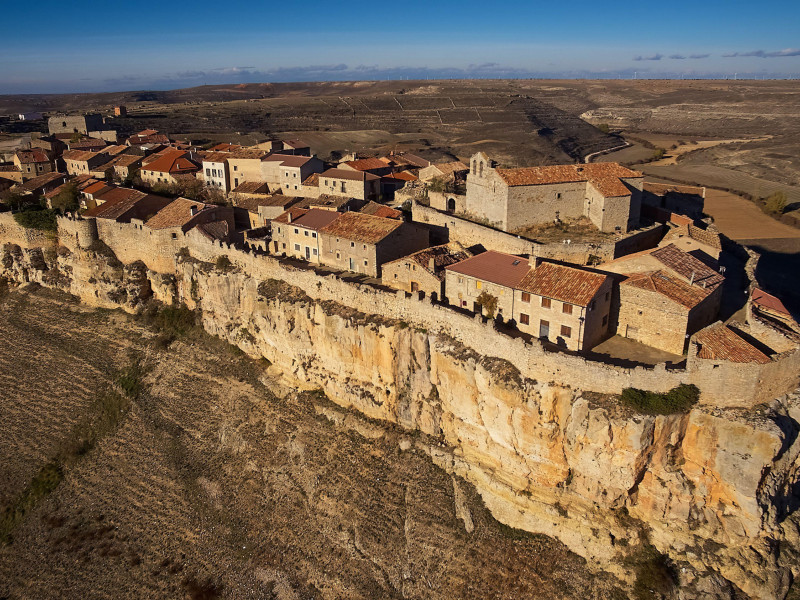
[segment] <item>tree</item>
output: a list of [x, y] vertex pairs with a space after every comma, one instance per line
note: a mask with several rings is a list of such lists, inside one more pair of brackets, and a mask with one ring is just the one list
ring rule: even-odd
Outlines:
[[115, 171], [113, 167], [109, 167], [105, 169], [104, 173], [104, 177], [107, 182], [110, 182], [114, 180], [115, 176]]
[[18, 210], [26, 204], [30, 202], [30, 198], [16, 192], [10, 191], [4, 195], [2, 200], [4, 204], [8, 205], [12, 210]]
[[79, 206], [79, 194], [77, 186], [73, 181], [65, 185], [60, 192], [51, 199], [51, 205], [53, 209], [61, 210], [61, 212], [74, 211], [78, 210]]
[[15, 213], [14, 218], [17, 223], [24, 228], [55, 232], [57, 228], [56, 215], [55, 211], [44, 209], [30, 209]]
[[782, 191], [777, 191], [764, 199], [766, 212], [776, 215], [781, 215], [785, 211], [787, 204], [787, 199], [786, 194]]
[[71, 135], [70, 142], [78, 142], [82, 140], [83, 136], [80, 132], [76, 131]]
[[498, 302], [498, 298], [484, 291], [476, 298], [476, 303], [481, 306], [486, 314], [490, 318], [494, 318]]
[[651, 160], [656, 161], [661, 159], [665, 156], [666, 152], [666, 150], [665, 149], [660, 147], [656, 147], [651, 158]]
[[193, 177], [180, 177], [178, 180], [175, 190], [179, 195], [192, 200], [201, 200], [203, 195], [204, 189], [203, 183], [199, 180]]

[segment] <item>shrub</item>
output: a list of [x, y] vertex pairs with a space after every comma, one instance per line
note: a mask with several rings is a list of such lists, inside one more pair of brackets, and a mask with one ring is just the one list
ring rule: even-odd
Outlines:
[[56, 461], [51, 461], [44, 465], [30, 483], [13, 503], [8, 506], [0, 517], [0, 544], [9, 544], [12, 540], [12, 533], [15, 528], [24, 518], [29, 511], [42, 499], [54, 490], [62, 480], [63, 474], [60, 464]]
[[699, 399], [699, 389], [693, 385], [682, 384], [665, 393], [652, 392], [633, 388], [625, 388], [620, 397], [622, 404], [642, 413], [653, 415], [667, 415], [688, 412]]
[[654, 151], [650, 159], [654, 161], [662, 159], [665, 156], [666, 152], [665, 148], [657, 147]]
[[608, 134], [610, 130], [610, 128], [608, 124], [607, 123], [597, 124], [597, 129], [603, 133]]
[[787, 204], [787, 199], [786, 194], [782, 191], [777, 191], [764, 199], [764, 210], [770, 214], [781, 215], [785, 211]]
[[476, 303], [482, 307], [489, 318], [493, 318], [495, 314], [497, 307], [498, 302], [498, 298], [484, 291], [476, 299]]
[[15, 221], [22, 227], [29, 229], [37, 229], [37, 230], [54, 232], [57, 230], [56, 213], [54, 210], [42, 209], [29, 209], [14, 214]]
[[79, 194], [77, 186], [74, 182], [71, 182], [66, 185], [57, 195], [52, 198], [51, 203], [52, 208], [60, 210], [63, 212], [70, 211], [76, 211], [79, 207]]
[[232, 269], [233, 265], [227, 255], [221, 255], [216, 258], [215, 267], [219, 270], [226, 272]]

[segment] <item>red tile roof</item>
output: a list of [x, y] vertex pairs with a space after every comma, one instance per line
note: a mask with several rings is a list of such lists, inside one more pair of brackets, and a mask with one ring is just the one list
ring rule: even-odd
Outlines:
[[384, 179], [395, 179], [405, 181], [416, 181], [418, 178], [414, 175], [406, 171], [401, 172], [393, 173], [383, 176]]
[[518, 256], [492, 251], [487, 251], [445, 268], [448, 270], [478, 279], [511, 288], [517, 287], [520, 282], [529, 270], [528, 260]]
[[758, 288], [754, 288], [751, 296], [753, 303], [757, 305], [784, 315], [791, 318], [791, 314], [785, 306], [777, 297], [773, 296]]
[[231, 152], [242, 149], [242, 146], [240, 145], [229, 143], [220, 143], [215, 145], [208, 149], [209, 151], [214, 152]]
[[289, 209], [271, 221], [273, 222], [282, 223], [286, 223], [293, 222], [300, 217], [308, 212], [308, 209], [301, 208], [297, 207], [294, 207]]
[[673, 243], [669, 245], [650, 251], [650, 255], [666, 266], [697, 286], [703, 286], [714, 289], [724, 281], [724, 277], [693, 256], [679, 249]]
[[642, 178], [642, 173], [631, 170], [616, 163], [590, 163], [578, 165], [564, 165], [507, 169], [499, 168], [495, 170], [507, 185], [513, 186], [545, 185], [550, 184], [580, 182], [588, 182], [606, 197], [630, 196], [630, 191], [621, 180], [625, 178]]
[[326, 226], [337, 220], [342, 214], [335, 211], [311, 208], [292, 220], [291, 225], [297, 225], [308, 229], [317, 230], [321, 230]]
[[693, 309], [712, 293], [712, 289], [689, 284], [685, 281], [665, 271], [658, 270], [650, 272], [632, 274], [620, 284], [634, 287], [658, 293], [683, 306], [688, 309]]
[[114, 188], [108, 185], [105, 181], [98, 181], [80, 190], [82, 193], [90, 195], [103, 191], [108, 191]]
[[364, 172], [333, 168], [327, 170], [318, 176], [322, 178], [359, 181], [370, 181], [380, 179], [378, 176]]
[[384, 205], [382, 205], [373, 201], [369, 201], [365, 206], [361, 208], [360, 212], [384, 218], [402, 219], [403, 213], [400, 211]]
[[85, 161], [89, 160], [94, 157], [99, 155], [98, 152], [82, 150], [66, 150], [62, 155], [63, 160], [81, 161]]
[[216, 240], [227, 241], [229, 236], [229, 226], [227, 221], [222, 220], [220, 221], [215, 221], [198, 225], [197, 228], [204, 236], [212, 240]]
[[322, 232], [332, 236], [340, 237], [352, 241], [374, 244], [379, 242], [404, 224], [400, 221], [354, 212], [346, 212], [344, 213], [335, 213], [339, 217], [323, 228]]
[[439, 163], [430, 165], [435, 168], [443, 175], [448, 175], [457, 172], [464, 172], [469, 171], [469, 167], [463, 163], [459, 161], [452, 161], [454, 162]]
[[277, 154], [272, 154], [263, 158], [262, 161], [269, 162], [280, 162], [281, 166], [292, 167], [301, 167], [311, 160], [312, 160], [312, 157], [296, 155], [283, 155], [276, 153]]
[[588, 306], [603, 286], [610, 278], [605, 275], [573, 267], [547, 262], [542, 262], [537, 266], [529, 270], [517, 287], [521, 290], [537, 295], [580, 306]]
[[[450, 265], [463, 261], [472, 256], [472, 253], [465, 249], [462, 245], [457, 242], [449, 242], [451, 243], [432, 247], [421, 250], [404, 257], [391, 262], [395, 263], [400, 262], [413, 261], [443, 282], [445, 276], [445, 268]], [[433, 270], [430, 269], [430, 262], [432, 258], [434, 262]]]
[[[190, 200], [186, 198], [179, 197], [160, 210], [151, 218], [146, 222], [146, 226], [151, 229], [161, 229], [177, 227], [183, 227], [201, 211], [212, 210], [217, 206], [197, 201]], [[192, 209], [196, 211], [192, 215]]]
[[22, 164], [41, 163], [46, 163], [50, 162], [50, 159], [44, 150], [33, 148], [35, 149], [23, 150], [17, 150], [15, 153], [19, 160]]
[[694, 341], [698, 344], [698, 358], [714, 360], [723, 360], [736, 363], [750, 363], [765, 364], [772, 361], [769, 357], [747, 341], [731, 327], [718, 323], [698, 332], [694, 337]]
[[254, 181], [245, 181], [231, 191], [232, 193], [263, 194], [268, 194], [268, 185], [266, 182]]
[[199, 170], [198, 166], [187, 158], [186, 152], [179, 150], [175, 150], [161, 156], [155, 160], [149, 163], [143, 168], [144, 170], [171, 173], [171, 174], [193, 172]]
[[367, 158], [349, 161], [342, 163], [358, 171], [367, 171], [381, 169], [386, 169], [388, 165], [383, 161], [377, 158]]
[[303, 186], [318, 187], [319, 185], [319, 173], [315, 173], [306, 178], [302, 183]]

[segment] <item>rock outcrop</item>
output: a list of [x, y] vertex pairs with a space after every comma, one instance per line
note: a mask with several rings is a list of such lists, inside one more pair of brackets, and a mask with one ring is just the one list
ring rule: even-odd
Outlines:
[[735, 586], [754, 599], [782, 597], [800, 571], [795, 564], [798, 533], [794, 512], [797, 506], [800, 396], [790, 395], [750, 410], [697, 407], [685, 415], [655, 416], [631, 414], [609, 397], [569, 387], [569, 381], [534, 381], [523, 377], [509, 362], [481, 355], [442, 334], [435, 334], [408, 323], [356, 311], [333, 302], [315, 301], [299, 289], [278, 281], [260, 281], [235, 270], [224, 271], [186, 256], [178, 260], [175, 275], [155, 274], [140, 264], [123, 266], [103, 247], [79, 251], [23, 249], [6, 244], [0, 257], [0, 275], [17, 282], [33, 281], [70, 291], [89, 304], [135, 310], [152, 296], [164, 302], [183, 302], [202, 311], [203, 328], [255, 356], [269, 359], [272, 371], [298, 387], [321, 390], [337, 404], [439, 441], [426, 446], [433, 462], [473, 483], [496, 518], [511, 526], [556, 537], [595, 566], [631, 580], [626, 561], [646, 544], [672, 557], [687, 591], [683, 597], [726, 597]]

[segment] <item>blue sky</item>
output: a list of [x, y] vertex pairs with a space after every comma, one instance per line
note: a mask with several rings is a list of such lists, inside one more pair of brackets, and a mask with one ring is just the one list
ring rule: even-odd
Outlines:
[[800, 1], [751, 1], [732, 0], [649, 2], [586, 1], [426, 2], [249, 2], [171, 1], [146, 3], [38, 1], [35, 19], [24, 2], [4, 5], [3, 57], [0, 61], [0, 93], [29, 93], [165, 89], [217, 83], [443, 77], [647, 77], [792, 77], [800, 77]]

